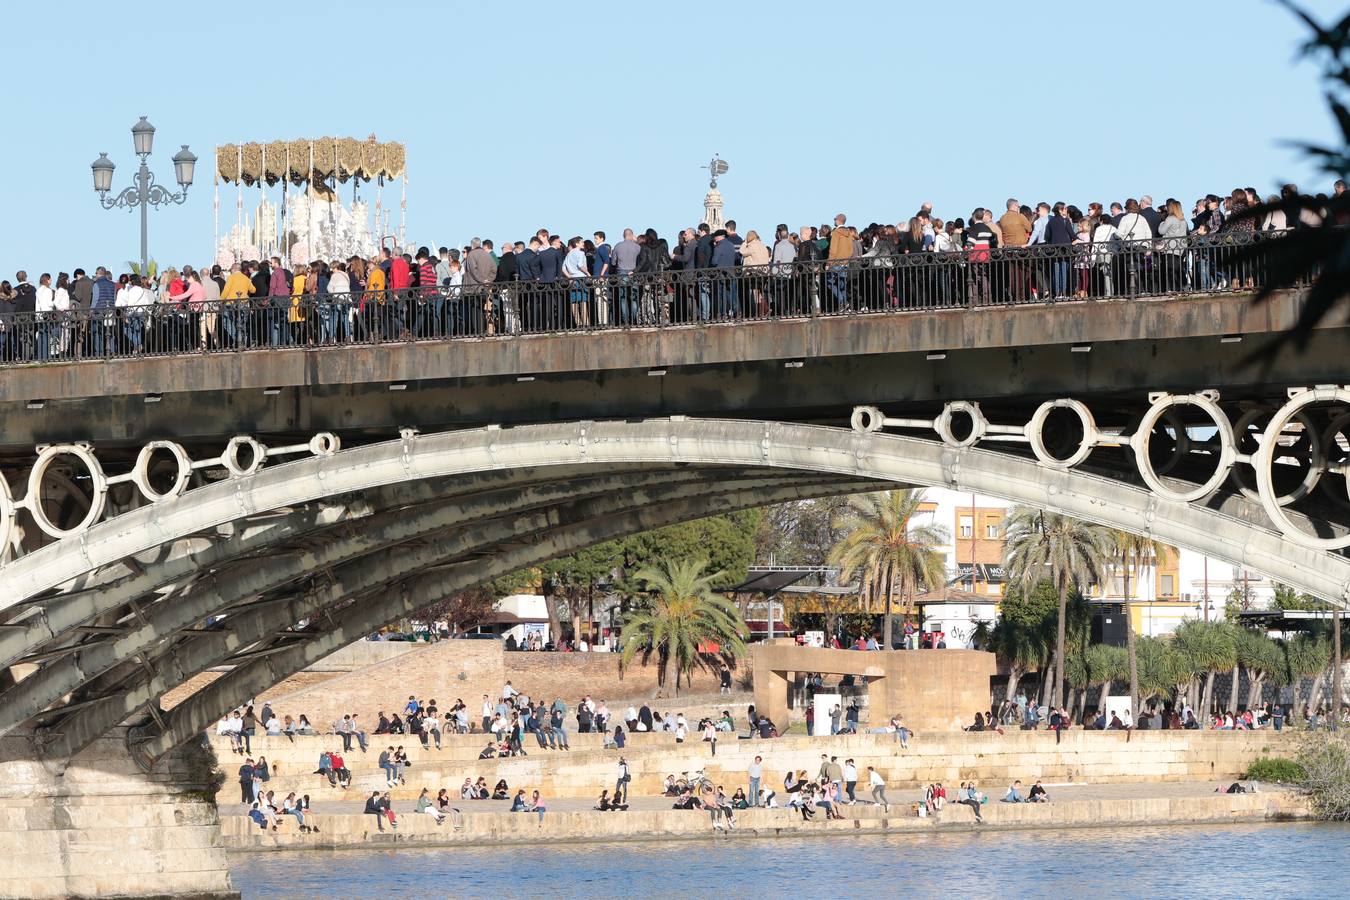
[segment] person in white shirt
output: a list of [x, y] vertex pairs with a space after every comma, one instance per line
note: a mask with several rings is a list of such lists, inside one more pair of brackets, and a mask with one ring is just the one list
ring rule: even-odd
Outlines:
[[131, 351], [140, 354], [143, 350], [146, 307], [150, 305], [152, 299], [141, 283], [139, 276], [128, 274], [126, 285], [116, 294], [115, 303], [123, 322], [123, 332]]
[[37, 359], [44, 362], [50, 358], [50, 348], [54, 331], [55, 293], [51, 285], [51, 274], [44, 273], [40, 276], [35, 298], [35, 338]]
[[501, 700], [509, 702], [512, 698], [517, 696], [519, 692], [513, 687], [512, 683], [508, 679], [502, 689], [501, 696]]
[[854, 805], [856, 802], [855, 790], [858, 777], [858, 772], [854, 760], [850, 758], [845, 761], [842, 771], [845, 789], [848, 796], [847, 805]]
[[867, 770], [869, 775], [869, 783], [874, 804], [883, 807], [883, 811], [888, 812], [889, 806], [887, 798], [885, 796], [885, 788], [886, 784], [884, 778], [873, 767], [869, 766]]
[[583, 239], [578, 236], [570, 239], [568, 243], [568, 251], [563, 262], [563, 274], [570, 282], [570, 303], [573, 326], [583, 329], [590, 327], [588, 303], [588, 289], [585, 282], [589, 274], [583, 244]]

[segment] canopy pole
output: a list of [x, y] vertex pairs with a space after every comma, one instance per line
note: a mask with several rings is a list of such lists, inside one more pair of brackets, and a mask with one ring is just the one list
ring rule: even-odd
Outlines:
[[313, 198], [312, 184], [314, 176], [314, 146], [312, 140], [309, 144], [309, 165], [306, 182], [307, 211], [308, 225], [307, 247], [310, 261], [317, 260], [314, 233]]
[[220, 205], [219, 188], [219, 146], [215, 145], [213, 156], [213, 228], [212, 265], [216, 265], [220, 247], [219, 232], [219, 209]]

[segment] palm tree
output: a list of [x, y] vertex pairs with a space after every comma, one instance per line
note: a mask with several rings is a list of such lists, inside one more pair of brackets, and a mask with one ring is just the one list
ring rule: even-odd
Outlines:
[[1011, 700], [1016, 696], [1019, 680], [1045, 659], [1049, 644], [1048, 635], [1045, 629], [1001, 617], [990, 632], [988, 647], [1007, 667], [1009, 672], [1006, 693], [1007, 699]]
[[1144, 536], [1121, 530], [1114, 530], [1112, 534], [1117, 557], [1122, 569], [1127, 632], [1127, 656], [1131, 714], [1137, 720], [1139, 713], [1139, 682], [1136, 638], [1130, 609], [1133, 599], [1131, 576], [1132, 569], [1142, 574], [1144, 567], [1156, 564], [1173, 550], [1166, 544]]
[[678, 695], [680, 673], [692, 673], [703, 644], [714, 643], [720, 645], [722, 653], [733, 658], [743, 657], [747, 649], [744, 640], [745, 624], [734, 603], [712, 590], [712, 585], [722, 577], [722, 572], [705, 573], [706, 562], [702, 560], [664, 560], [635, 572], [634, 577], [650, 593], [624, 620], [622, 630], [624, 641], [622, 663], [626, 666], [638, 652], [648, 647], [664, 656], [664, 685]]
[[892, 600], [897, 588], [908, 602], [920, 584], [933, 588], [942, 583], [946, 575], [942, 556], [934, 548], [946, 541], [946, 531], [939, 526], [915, 524], [912, 520], [924, 499], [923, 491], [909, 488], [850, 496], [847, 510], [838, 525], [848, 528], [846, 534], [830, 551], [828, 558], [831, 563], [840, 567], [840, 578], [844, 583], [858, 577], [860, 596], [868, 613], [875, 598], [884, 598], [883, 647], [888, 650], [892, 648]]
[[1173, 641], [1190, 662], [1195, 673], [1204, 673], [1206, 677], [1198, 711], [1203, 721], [1208, 722], [1212, 703], [1214, 678], [1219, 671], [1230, 670], [1236, 665], [1238, 657], [1238, 627], [1226, 622], [1206, 622], [1191, 620], [1183, 623], [1175, 630]]
[[1067, 600], [1071, 587], [1101, 580], [1114, 550], [1109, 529], [1060, 514], [1045, 512], [1027, 507], [1015, 507], [1006, 523], [1005, 566], [1027, 586], [1048, 575], [1059, 596], [1052, 704], [1062, 706], [1063, 700]]
[[1276, 642], [1263, 632], [1250, 629], [1242, 629], [1239, 633], [1237, 645], [1237, 659], [1242, 668], [1247, 672], [1249, 685], [1246, 706], [1250, 709], [1259, 703], [1265, 681], [1275, 676], [1276, 681], [1280, 680], [1279, 675], [1285, 667], [1282, 649]]
[[1305, 704], [1302, 699], [1301, 683], [1304, 676], [1312, 676], [1314, 680], [1310, 688], [1306, 706], [1314, 711], [1331, 653], [1330, 643], [1324, 636], [1312, 634], [1299, 634], [1285, 642], [1286, 666], [1289, 683], [1293, 685], [1294, 706], [1293, 715], [1297, 719]]

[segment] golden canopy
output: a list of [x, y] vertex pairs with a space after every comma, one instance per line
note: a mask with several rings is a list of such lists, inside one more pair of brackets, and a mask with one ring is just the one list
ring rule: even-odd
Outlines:
[[272, 185], [286, 178], [295, 184], [303, 184], [311, 180], [335, 180], [341, 184], [354, 177], [366, 181], [379, 177], [390, 179], [403, 176], [406, 164], [406, 150], [401, 142], [377, 142], [373, 135], [366, 140], [329, 137], [323, 138], [221, 145], [216, 148], [216, 171], [220, 180], [226, 183], [240, 182], [249, 186], [262, 182]]

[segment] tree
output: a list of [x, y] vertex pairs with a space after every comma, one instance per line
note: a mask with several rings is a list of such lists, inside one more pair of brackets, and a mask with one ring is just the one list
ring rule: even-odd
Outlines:
[[1287, 585], [1276, 583], [1274, 587], [1273, 596], [1273, 603], [1276, 608], [1283, 610], [1318, 610], [1330, 608], [1327, 603], [1311, 595], [1299, 592]]
[[925, 497], [921, 490], [904, 488], [851, 496], [842, 523], [848, 532], [831, 550], [829, 560], [840, 567], [840, 581], [847, 582], [857, 577], [859, 581], [859, 595], [868, 611], [876, 597], [884, 599], [883, 647], [892, 649], [892, 599], [897, 589], [909, 601], [920, 584], [932, 588], [944, 582], [945, 570], [942, 557], [934, 548], [945, 541], [945, 530], [938, 526], [916, 524], [911, 521]]
[[1140, 711], [1139, 700], [1139, 683], [1137, 657], [1137, 644], [1130, 607], [1134, 597], [1131, 578], [1132, 570], [1141, 573], [1146, 566], [1154, 566], [1168, 554], [1174, 552], [1170, 546], [1148, 537], [1116, 529], [1112, 534], [1116, 552], [1122, 569], [1127, 632], [1127, 650], [1130, 708], [1132, 715], [1137, 719]]
[[1320, 635], [1310, 634], [1299, 634], [1285, 641], [1285, 665], [1289, 683], [1294, 686], [1293, 718], [1299, 719], [1304, 706], [1300, 688], [1303, 677], [1310, 676], [1314, 679], [1308, 695], [1307, 706], [1313, 709], [1331, 656], [1330, 642]]
[[723, 657], [737, 659], [745, 655], [745, 624], [734, 604], [712, 588], [725, 577], [721, 571], [707, 572], [705, 561], [690, 559], [664, 559], [635, 573], [634, 578], [644, 585], [648, 592], [641, 606], [628, 614], [623, 623], [624, 644], [621, 662], [627, 666], [638, 652], [649, 648], [664, 659], [663, 685], [678, 695], [680, 673], [691, 673], [701, 653], [700, 647], [712, 643], [718, 644]]
[[1029, 587], [1015, 580], [1008, 583], [1000, 607], [999, 619], [990, 635], [990, 648], [1009, 668], [1008, 698], [1013, 698], [1021, 678], [1033, 670], [1040, 671], [1043, 683], [1053, 645], [1057, 607], [1057, 591], [1049, 580], [1044, 579]]
[[1245, 705], [1249, 710], [1259, 703], [1265, 681], [1275, 674], [1277, 681], [1282, 680], [1277, 676], [1284, 668], [1284, 655], [1278, 643], [1262, 632], [1251, 629], [1241, 629], [1238, 634], [1237, 647], [1237, 661], [1248, 677], [1248, 691]]
[[1049, 576], [1058, 593], [1058, 611], [1052, 704], [1063, 705], [1066, 616], [1067, 601], [1071, 587], [1101, 580], [1114, 550], [1109, 529], [1060, 514], [1044, 512], [1028, 507], [1015, 507], [1005, 526], [1006, 567], [1011, 576], [1027, 584]]
[[1189, 660], [1193, 671], [1198, 674], [1202, 672], [1206, 675], [1199, 711], [1206, 722], [1212, 711], [1213, 682], [1218, 671], [1231, 670], [1237, 663], [1237, 643], [1239, 628], [1227, 622], [1204, 622], [1192, 620], [1183, 623], [1174, 631], [1173, 641]]

